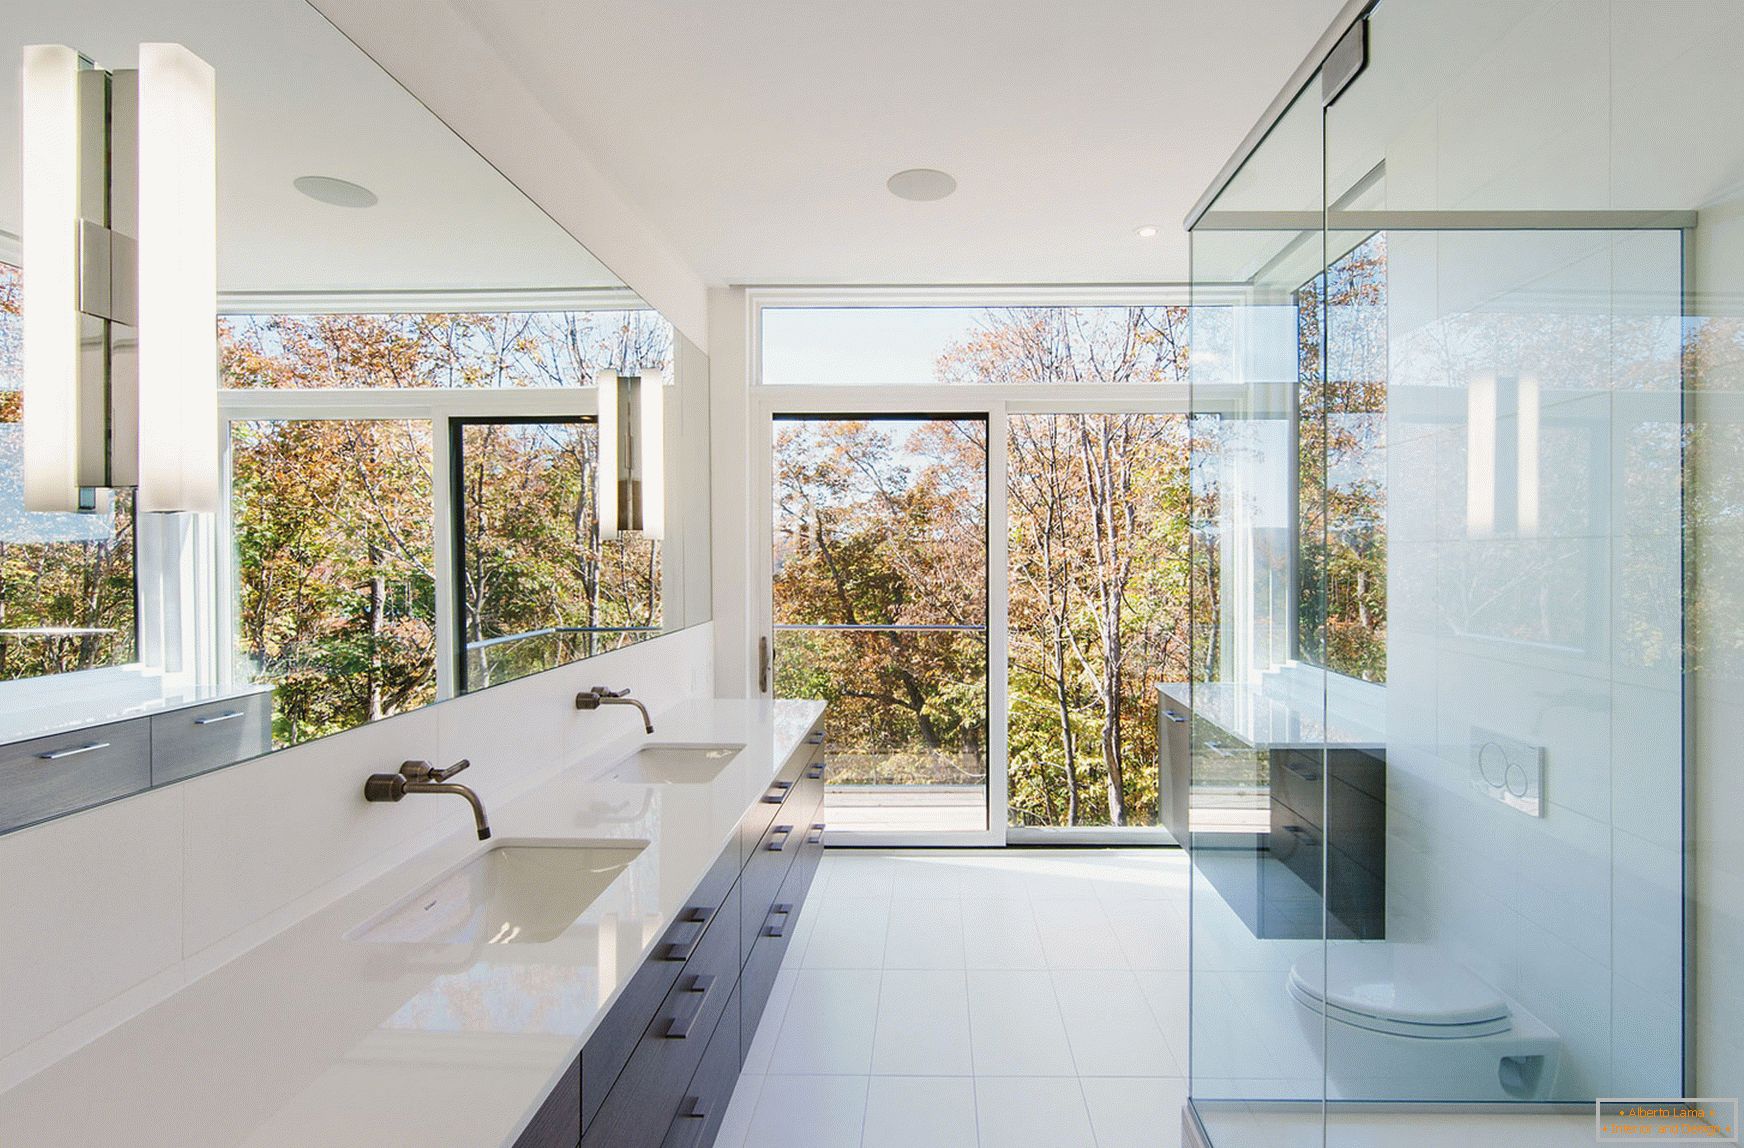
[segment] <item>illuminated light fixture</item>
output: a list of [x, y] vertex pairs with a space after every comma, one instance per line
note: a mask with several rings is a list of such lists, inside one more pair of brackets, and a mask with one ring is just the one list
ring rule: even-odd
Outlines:
[[23, 61], [24, 503], [28, 511], [99, 510], [108, 488], [138, 486], [136, 506], [143, 511], [215, 511], [218, 487], [216, 308], [216, 187], [215, 84], [211, 67], [177, 44], [144, 44], [139, 69], [108, 73], [61, 45], [25, 47]]
[[621, 374], [603, 371], [597, 382], [598, 411], [597, 490], [601, 539], [610, 540], [631, 532], [657, 540], [664, 534], [664, 443], [663, 386], [659, 374]]
[[1135, 232], [1136, 236], [1142, 239], [1151, 239], [1157, 237], [1159, 233], [1159, 228], [1154, 225], [1144, 225], [1137, 228]]
[[138, 484], [137, 507], [143, 511], [216, 512], [219, 486], [218, 427], [216, 123], [214, 74], [211, 67], [181, 45], [165, 43], [141, 44], [137, 83], [139, 243]]

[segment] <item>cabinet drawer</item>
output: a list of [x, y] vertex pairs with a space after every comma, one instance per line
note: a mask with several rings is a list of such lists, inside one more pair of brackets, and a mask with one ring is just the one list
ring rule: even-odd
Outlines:
[[804, 842], [777, 894], [777, 898], [756, 928], [752, 946], [741, 977], [743, 1025], [741, 1057], [746, 1055], [784, 959], [822, 852], [822, 844], [813, 839], [822, 837], [820, 824], [814, 826]]
[[273, 693], [263, 691], [152, 715], [151, 722], [152, 784], [163, 784], [257, 756], [271, 750], [271, 716]]
[[[666, 1136], [673, 1116], [737, 985], [738, 963], [737, 931], [709, 928], [677, 978], [584, 1133], [583, 1144], [591, 1148], [658, 1148]], [[721, 920], [736, 919], [738, 892], [735, 888], [721, 908]], [[584, 1077], [590, 1052], [583, 1051]]]
[[742, 939], [740, 957], [741, 963], [749, 958], [752, 945], [764, 928], [771, 906], [778, 901], [777, 895], [809, 832], [811, 809], [795, 808], [796, 802], [791, 801], [779, 809], [775, 822], [762, 838], [755, 853], [746, 864], [741, 880]]
[[726, 1007], [689, 1085], [682, 1097], [660, 1148], [705, 1148], [714, 1142], [737, 1083], [740, 1069], [741, 1007], [739, 992], [736, 988]]
[[0, 746], [0, 832], [147, 789], [151, 783], [149, 718], [139, 718]]
[[739, 848], [736, 839], [725, 848], [647, 961], [637, 970], [617, 1002], [585, 1045], [582, 1061], [582, 1113], [584, 1129], [590, 1125], [662, 1001], [672, 989], [687, 961], [699, 950], [705, 937], [731, 936], [728, 943], [737, 951], [739, 924], [736, 900], [730, 907], [725, 903], [739, 870]]

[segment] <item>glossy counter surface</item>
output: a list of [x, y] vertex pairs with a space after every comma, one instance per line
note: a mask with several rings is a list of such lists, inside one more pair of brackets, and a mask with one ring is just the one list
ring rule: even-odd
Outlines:
[[[453, 802], [455, 835], [320, 910], [0, 1096], [0, 1144], [192, 1148], [229, 1145], [339, 1148], [391, 1144], [468, 1148], [512, 1143], [755, 803], [822, 713], [822, 703], [701, 700], [658, 712], [654, 737], [626, 737], [576, 759], [560, 772], [489, 812], [495, 838], [477, 843], [463, 804], [450, 796], [408, 799]], [[525, 840], [648, 844], [573, 925], [545, 943], [488, 944], [368, 943], [345, 938], [439, 875], [494, 847]], [[746, 747], [710, 782], [691, 785], [634, 784], [593, 780], [641, 744], [741, 743]]]

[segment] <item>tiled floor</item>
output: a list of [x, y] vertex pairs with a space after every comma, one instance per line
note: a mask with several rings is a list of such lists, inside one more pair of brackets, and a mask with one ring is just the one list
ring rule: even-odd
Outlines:
[[1088, 850], [1014, 849], [943, 851], [829, 851], [821, 865], [720, 1135], [720, 1148], [786, 1143], [816, 1148], [1171, 1148], [1178, 1143], [1186, 1047], [1187, 865], [1176, 849]]

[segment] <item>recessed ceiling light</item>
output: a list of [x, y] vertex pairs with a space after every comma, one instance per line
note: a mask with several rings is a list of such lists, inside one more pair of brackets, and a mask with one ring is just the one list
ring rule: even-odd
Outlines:
[[1159, 228], [1154, 225], [1146, 225], [1136, 228], [1136, 234], [1139, 238], [1146, 239], [1155, 238], [1159, 233]]
[[944, 198], [953, 193], [957, 187], [956, 180], [947, 173], [935, 169], [918, 168], [901, 171], [891, 176], [886, 184], [890, 192], [900, 198], [913, 201], [932, 201]]
[[379, 201], [378, 197], [373, 191], [356, 183], [328, 176], [305, 175], [295, 178], [292, 185], [301, 193], [316, 201], [335, 206], [350, 208], [367, 208], [375, 206]]

